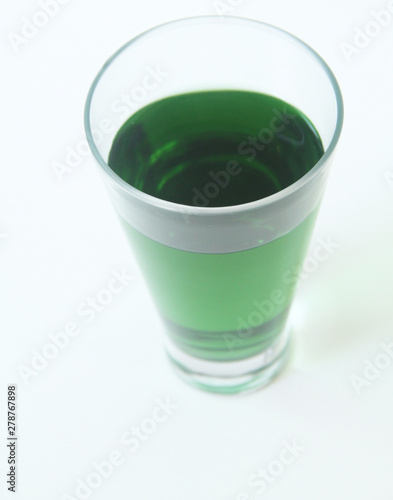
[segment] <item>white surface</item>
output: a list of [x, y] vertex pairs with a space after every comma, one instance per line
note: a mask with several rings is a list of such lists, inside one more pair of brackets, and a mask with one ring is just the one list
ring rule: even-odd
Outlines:
[[[30, 19], [40, 8], [37, 1], [21, 0], [2, 5], [1, 57], [2, 61], [1, 95], [0, 245], [1, 363], [0, 497], [22, 500], [65, 500], [76, 499], [76, 484], [94, 471], [93, 462], [101, 462], [117, 449], [125, 460], [87, 499], [240, 500], [263, 498], [287, 500], [347, 498], [388, 500], [392, 498], [393, 399], [393, 362], [358, 395], [349, 380], [353, 374], [361, 376], [367, 360], [373, 361], [382, 350], [381, 342], [393, 342], [392, 286], [393, 168], [392, 139], [393, 21], [348, 63], [339, 45], [352, 42], [356, 30], [372, 20], [371, 11], [386, 8], [388, 1], [332, 0], [328, 2], [244, 0], [229, 13], [273, 23], [302, 38], [322, 55], [336, 74], [343, 92], [346, 112], [344, 130], [310, 249], [311, 256], [319, 238], [330, 239], [340, 245], [300, 286], [293, 315], [295, 330], [295, 356], [285, 373], [266, 389], [247, 396], [222, 397], [200, 392], [183, 384], [171, 371], [162, 351], [162, 329], [90, 155], [59, 183], [52, 169], [53, 161], [64, 161], [67, 146], [75, 147], [82, 138], [82, 112], [88, 87], [103, 62], [123, 43], [148, 28], [176, 18], [215, 13], [212, 0], [177, 0], [136, 2], [127, 0], [69, 2], [16, 54], [8, 39], [9, 32], [19, 32], [25, 16]], [[18, 494], [6, 490], [6, 385], [18, 383], [18, 445]], [[81, 331], [28, 385], [23, 382], [17, 367], [30, 364], [33, 350], [42, 351], [50, 333], [61, 331], [74, 320]], [[125, 268], [135, 278], [88, 325], [76, 310], [88, 297], [97, 295], [109, 282], [113, 271]], [[133, 454], [121, 441], [125, 432], [154, 414], [158, 399], [175, 401], [179, 406]], [[279, 473], [261, 496], [248, 482], [251, 476], [266, 467]], [[295, 438], [304, 449], [292, 463], [281, 468], [275, 460], [282, 455], [285, 441], [292, 443]], [[391, 171], [391, 186], [385, 176]]]

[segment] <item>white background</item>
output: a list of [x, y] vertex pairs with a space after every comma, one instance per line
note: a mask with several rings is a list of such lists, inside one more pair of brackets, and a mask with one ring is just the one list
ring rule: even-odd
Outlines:
[[[290, 31], [315, 48], [329, 64], [339, 80], [345, 100], [345, 126], [310, 249], [311, 256], [319, 238], [330, 239], [340, 247], [300, 284], [293, 313], [295, 352], [289, 367], [273, 384], [251, 395], [226, 397], [204, 393], [188, 387], [173, 374], [162, 349], [163, 330], [90, 155], [60, 182], [52, 169], [55, 161], [64, 162], [66, 151], [83, 139], [82, 114], [88, 87], [105, 60], [125, 42], [150, 27], [176, 18], [216, 13], [213, 0], [110, 0], [71, 0], [17, 52], [9, 41], [9, 33], [20, 34], [24, 16], [30, 19], [42, 8], [34, 0], [20, 0], [2, 5], [1, 51], [0, 290], [1, 325], [0, 458], [0, 497], [22, 500], [77, 500], [76, 486], [94, 471], [93, 463], [105, 461], [117, 449], [125, 460], [87, 497], [96, 500], [180, 500], [317, 499], [347, 498], [388, 500], [392, 499], [393, 401], [393, 359], [386, 369], [356, 392], [350, 377], [362, 375], [367, 363], [383, 352], [381, 343], [393, 342], [392, 300], [393, 186], [392, 120], [393, 112], [393, 21], [348, 61], [340, 45], [353, 42], [357, 27], [364, 28], [373, 18], [371, 12], [387, 8], [387, 0], [272, 1], [244, 0], [227, 13], [257, 19]], [[6, 385], [18, 384], [18, 492], [14, 495], [6, 490]], [[113, 270], [126, 270], [134, 278], [89, 325], [76, 314], [77, 306], [106, 287]], [[121, 442], [122, 435], [151, 415], [159, 398], [178, 404], [177, 408], [133, 454]], [[21, 366], [31, 366], [34, 351], [42, 352], [51, 334], [61, 331], [74, 320], [81, 330], [42, 370], [24, 381], [20, 374]], [[283, 468], [261, 495], [247, 481], [260, 469], [275, 470], [284, 443], [296, 441], [302, 450], [296, 460]]]

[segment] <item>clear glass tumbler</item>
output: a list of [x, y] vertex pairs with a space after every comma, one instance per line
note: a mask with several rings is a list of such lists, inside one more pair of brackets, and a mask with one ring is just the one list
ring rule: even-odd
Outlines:
[[[186, 381], [202, 389], [223, 393], [246, 391], [265, 385], [280, 371], [288, 357], [289, 327], [287, 320], [296, 287], [296, 280], [288, 278], [288, 271], [303, 262], [343, 121], [343, 102], [337, 81], [326, 63], [305, 43], [278, 28], [259, 22], [242, 18], [206, 16], [179, 20], [151, 29], [127, 43], [107, 61], [95, 79], [88, 95], [85, 113], [85, 125], [88, 142], [97, 161], [111, 200], [134, 250], [166, 330], [166, 349], [173, 366]], [[312, 122], [319, 134], [325, 152], [306, 174], [279, 191], [250, 202], [226, 206], [213, 206], [209, 203], [226, 184], [231, 173], [235, 176], [235, 164], [229, 162], [227, 172], [220, 172], [200, 189], [196, 190], [193, 204], [185, 204], [159, 198], [137, 188], [124, 180], [109, 167], [108, 158], [116, 133], [127, 119], [146, 106], [168, 97], [193, 92], [222, 90], [248, 91], [271, 95], [298, 109]], [[290, 141], [281, 130], [289, 113], [284, 109], [271, 109], [270, 128], [261, 123], [258, 146], [266, 148], [272, 147], [274, 134], [280, 130], [282, 140]], [[144, 150], [149, 139], [141, 133], [140, 142], [129, 146]], [[248, 116], [239, 109], [238, 119], [246, 129]], [[159, 116], [163, 133], [168, 116]], [[135, 153], [135, 171], [141, 168]], [[176, 143], [176, 130], [172, 130], [172, 143]]]

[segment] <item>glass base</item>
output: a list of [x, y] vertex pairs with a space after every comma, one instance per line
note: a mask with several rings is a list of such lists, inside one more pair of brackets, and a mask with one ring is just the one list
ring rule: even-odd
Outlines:
[[179, 377], [192, 386], [206, 391], [224, 394], [244, 393], [254, 391], [268, 385], [282, 370], [288, 361], [290, 351], [289, 332], [287, 328], [272, 346], [253, 357], [238, 361], [230, 362], [213, 362], [190, 356], [176, 347], [171, 341], [167, 340], [166, 350], [172, 365]]

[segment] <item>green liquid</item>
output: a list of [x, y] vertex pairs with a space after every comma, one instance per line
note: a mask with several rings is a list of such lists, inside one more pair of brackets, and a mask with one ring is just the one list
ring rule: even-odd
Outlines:
[[[245, 91], [210, 91], [173, 96], [151, 104], [135, 113], [119, 130], [113, 142], [108, 163], [119, 176], [136, 188], [155, 197], [181, 204], [214, 207], [230, 206], [251, 202], [275, 193], [295, 182], [312, 168], [323, 154], [323, 147], [315, 127], [299, 110], [272, 96]], [[289, 270], [300, 265], [305, 255], [315, 216], [315, 212], [289, 233], [279, 236], [277, 227], [277, 238], [248, 250], [226, 253], [197, 253], [166, 246], [145, 236], [122, 220], [159, 311], [167, 326], [168, 333], [178, 348], [193, 356], [216, 361], [238, 360], [257, 354], [270, 346], [283, 328], [294, 291], [294, 279], [284, 278]]]

